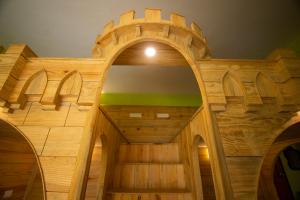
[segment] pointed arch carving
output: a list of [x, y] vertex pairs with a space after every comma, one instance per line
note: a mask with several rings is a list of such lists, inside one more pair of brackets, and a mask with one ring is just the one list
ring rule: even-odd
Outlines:
[[45, 70], [41, 70], [37, 72], [30, 77], [24, 87], [26, 87], [24, 94], [31, 95], [42, 95], [45, 89], [47, 82], [47, 74]]
[[17, 104], [18, 102], [19, 107], [23, 107], [28, 100], [28, 98], [30, 99], [39, 101], [41, 98], [45, 90], [48, 80], [47, 72], [43, 69], [35, 73], [28, 79], [26, 81], [17, 99]]
[[72, 72], [66, 75], [63, 79], [61, 83], [62, 84], [60, 89], [59, 94], [61, 98], [70, 98], [74, 99], [75, 98], [77, 99], [80, 93], [82, 85], [82, 78], [79, 72], [75, 71], [72, 71]]
[[261, 97], [277, 97], [278, 95], [278, 88], [276, 84], [268, 77], [264, 74], [260, 72], [259, 72], [256, 77], [256, 86], [259, 93]]
[[41, 102], [43, 105], [44, 109], [48, 109], [51, 110], [56, 109], [56, 108], [60, 102], [61, 102], [62, 98], [67, 97], [66, 101], [77, 101], [81, 88], [82, 80], [81, 76], [78, 71], [73, 70], [75, 71], [68, 72], [59, 82], [49, 86], [48, 91], [46, 88], [46, 91], [43, 96]]
[[244, 96], [244, 89], [241, 82], [231, 73], [230, 72], [226, 72], [223, 77], [222, 83], [225, 96], [230, 97], [240, 97]]

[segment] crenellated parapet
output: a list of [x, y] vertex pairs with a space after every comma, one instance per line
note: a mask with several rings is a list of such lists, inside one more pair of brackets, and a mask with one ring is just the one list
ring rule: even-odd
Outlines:
[[226, 105], [233, 104], [240, 104], [243, 108], [244, 112], [253, 112], [258, 110], [265, 105], [272, 105], [277, 112], [290, 112], [299, 110], [300, 100], [299, 85], [300, 59], [295, 56], [293, 57], [283, 56], [276, 60], [275, 57], [262, 60], [217, 60], [219, 59], [202, 60], [197, 63], [204, 82], [208, 101], [213, 111], [226, 111]]
[[175, 13], [170, 14], [170, 20], [165, 20], [161, 18], [161, 9], [145, 9], [145, 13], [144, 18], [139, 19], [135, 18], [135, 11], [130, 11], [123, 14], [120, 17], [119, 23], [117, 25], [112, 21], [105, 26], [102, 34], [97, 37], [95, 46], [93, 50], [93, 57], [107, 57], [112, 56], [111, 54], [112, 50], [135, 40], [142, 40], [159, 41], [161, 40], [169, 43], [170, 45], [175, 44], [186, 50], [190, 55], [196, 59], [207, 58], [211, 57], [206, 40], [201, 29], [196, 23], [192, 23], [190, 27], [187, 26], [185, 17]]
[[103, 69], [103, 59], [79, 59], [57, 58], [38, 58], [26, 45], [12, 45], [6, 52], [5, 54], [0, 54], [1, 76], [1, 90], [0, 94], [1, 102], [1, 106], [5, 112], [10, 112], [17, 109], [23, 109], [27, 102], [39, 102], [46, 111], [48, 109], [53, 110], [55, 109], [64, 102], [76, 103], [81, 109], [91, 106], [94, 102], [96, 90], [99, 85], [99, 81], [101, 77]]

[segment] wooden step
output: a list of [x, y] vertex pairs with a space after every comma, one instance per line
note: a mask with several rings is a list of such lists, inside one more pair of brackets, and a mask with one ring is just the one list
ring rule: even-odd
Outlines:
[[124, 144], [120, 145], [119, 156], [118, 158], [119, 162], [181, 162], [179, 155], [178, 144], [176, 143], [169, 143], [165, 144]]
[[185, 190], [176, 190], [178, 189], [172, 190], [126, 190], [114, 189], [116, 190], [112, 190], [107, 193], [107, 199], [114, 200], [123, 200], [127, 199], [138, 200], [193, 200], [191, 192]]
[[175, 188], [182, 189], [186, 188], [185, 176], [184, 171], [184, 167], [182, 163], [171, 164], [167, 163], [122, 163], [121, 165], [117, 165], [115, 169], [113, 184], [113, 188], [135, 189], [154, 188], [163, 188], [168, 189]]
[[114, 193], [131, 194], [179, 194], [186, 193], [190, 193], [192, 192], [186, 189], [152, 189], [130, 189], [114, 188], [116, 189], [111, 189], [106, 192], [109, 193]]
[[121, 162], [117, 163], [117, 165], [182, 165], [182, 163], [178, 162]]

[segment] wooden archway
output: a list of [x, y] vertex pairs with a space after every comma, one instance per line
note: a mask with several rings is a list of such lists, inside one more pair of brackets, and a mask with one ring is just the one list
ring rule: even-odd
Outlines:
[[258, 190], [257, 194], [259, 200], [272, 199], [279, 199], [277, 193], [276, 188], [274, 182], [274, 166], [277, 158], [282, 151], [289, 146], [300, 142], [300, 134], [298, 131], [300, 127], [300, 115], [294, 117], [284, 125], [281, 129], [277, 131], [277, 137], [273, 140], [272, 144], [269, 149], [263, 160], [262, 165], [260, 171], [260, 175], [258, 178]]
[[[76, 165], [76, 171], [77, 175], [74, 176], [76, 180], [73, 179], [69, 199], [79, 199], [84, 197], [84, 194], [80, 191], [84, 190], [88, 174], [88, 170], [92, 152], [92, 146], [95, 133], [94, 128], [96, 124], [100, 97], [102, 88], [108, 69], [119, 55], [126, 49], [138, 43], [149, 41], [166, 44], [178, 51], [186, 60], [191, 68], [195, 76], [202, 95], [203, 104], [202, 108], [207, 118], [206, 122], [209, 130], [209, 142], [212, 143], [212, 151], [217, 161], [217, 165], [215, 168], [217, 171], [215, 176], [217, 192], [219, 196], [225, 196], [230, 199], [231, 194], [229, 186], [229, 181], [222, 149], [219, 138], [215, 135], [211, 116], [207, 102], [207, 98], [204, 83], [198, 69], [197, 60], [211, 57], [211, 56], [202, 32], [198, 25], [193, 22], [190, 28], [186, 26], [186, 22], [183, 16], [172, 13], [169, 21], [161, 19], [161, 11], [157, 9], [145, 9], [145, 19], [135, 19], [135, 11], [130, 11], [121, 15], [119, 24], [115, 26], [113, 22], [108, 23], [105, 27], [102, 35], [98, 36], [96, 40], [96, 44], [93, 50], [93, 57], [104, 59], [103, 72], [101, 79], [97, 88], [97, 94], [86, 125], [83, 142], [81, 148], [80, 162]], [[82, 169], [86, 170], [82, 174]]]
[[26, 137], [19, 130], [9, 123], [1, 119], [0, 120], [0, 179], [0, 193], [1, 197], [11, 199], [46, 199], [44, 181], [43, 175], [39, 160], [37, 155], [32, 145]]

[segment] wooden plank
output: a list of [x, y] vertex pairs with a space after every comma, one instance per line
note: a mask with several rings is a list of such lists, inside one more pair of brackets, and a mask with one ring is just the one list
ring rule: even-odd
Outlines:
[[31, 103], [27, 103], [23, 109], [14, 110], [12, 113], [0, 113], [1, 118], [5, 119], [6, 120], [15, 125], [23, 125], [24, 122], [31, 106]]
[[31, 107], [24, 123], [24, 125], [46, 126], [64, 126], [69, 109], [70, 105], [68, 104], [62, 105], [57, 109], [59, 110], [43, 110], [41, 105], [38, 103], [32, 103]]
[[145, 21], [154, 22], [160, 22], [161, 20], [161, 10], [159, 9], [152, 9], [146, 8], [145, 11]]
[[46, 138], [48, 137], [49, 129], [48, 127], [40, 126], [18, 126], [18, 127], [28, 138], [33, 145], [35, 149], [37, 154], [39, 155], [41, 154], [45, 144]]
[[87, 118], [88, 111], [86, 110], [79, 110], [79, 106], [75, 105], [76, 104], [71, 104], [69, 113], [66, 120], [66, 126], [81, 126], [81, 127], [85, 125], [85, 122]]
[[73, 174], [76, 162], [76, 157], [40, 157], [40, 159], [44, 174], [46, 187], [47, 192], [69, 192], [71, 181]]
[[243, 156], [245, 157], [227, 157], [226, 160], [234, 193], [234, 196], [237, 198], [238, 197], [242, 199], [252, 199], [256, 198], [257, 193], [257, 179], [259, 172], [260, 166], [262, 159], [262, 157], [249, 157]]
[[[186, 60], [178, 51], [171, 47], [167, 45], [161, 43], [149, 42], [142, 42], [144, 43], [137, 44], [130, 47], [123, 51], [116, 59], [113, 64], [116, 65], [146, 65], [161, 66], [170, 67], [174, 66], [178, 67], [182, 66], [183, 67], [188, 67], [189, 65]], [[153, 57], [149, 58], [145, 55], [144, 50], [149, 47], [153, 47], [156, 51], [156, 55]]]
[[57, 200], [67, 200], [68, 198], [68, 193], [58, 192], [47, 192], [47, 199], [52, 200], [50, 199]]
[[177, 26], [182, 27], [186, 27], [186, 22], [185, 17], [176, 13], [171, 13], [170, 18], [171, 23]]
[[130, 10], [132, 11], [129, 11], [125, 13], [120, 16], [120, 23], [118, 24], [122, 25], [125, 25], [131, 23], [134, 19], [135, 15], [135, 11], [134, 10]]
[[54, 127], [56, 128], [51, 128], [43, 151], [41, 156], [77, 156], [80, 144], [83, 128], [81, 127]]
[[[196, 110], [198, 108], [192, 107], [175, 107], [153, 106], [104, 106], [102, 107], [109, 116], [122, 132], [127, 139], [132, 142], [156, 142], [154, 143], [168, 142], [178, 134], [179, 132], [187, 123]], [[141, 118], [131, 118], [130, 115], [132, 113], [141, 113]], [[168, 114], [170, 118], [157, 118], [158, 113]]]

